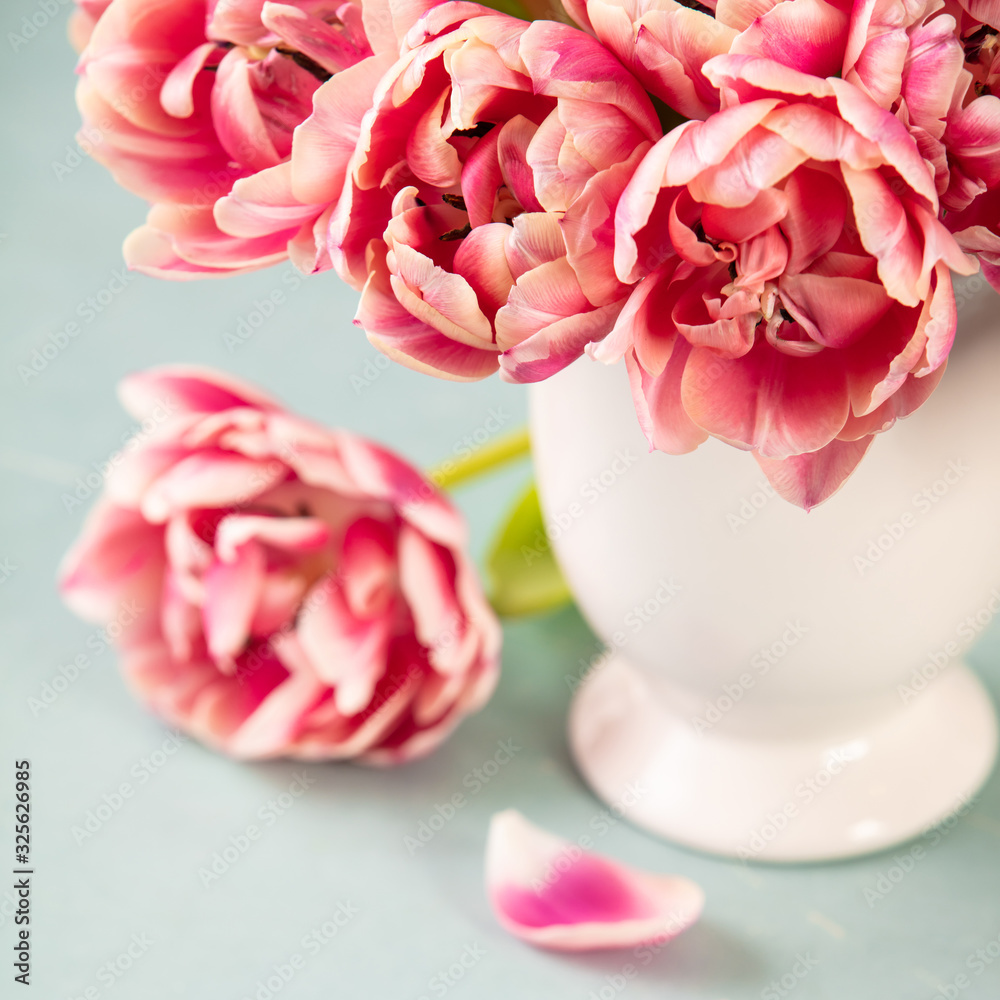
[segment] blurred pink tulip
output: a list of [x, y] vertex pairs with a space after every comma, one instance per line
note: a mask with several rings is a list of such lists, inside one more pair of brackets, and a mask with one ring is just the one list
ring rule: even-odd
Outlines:
[[169, 722], [234, 757], [356, 758], [375, 764], [396, 764], [427, 753], [441, 742], [463, 716], [484, 704], [497, 679], [500, 632], [467, 553], [465, 522], [447, 500], [411, 466], [382, 448], [345, 432], [330, 431], [291, 415], [257, 390], [226, 376], [193, 369], [163, 368], [130, 377], [120, 386], [123, 402], [144, 427], [107, 478], [106, 489], [60, 571], [65, 600], [83, 617], [105, 625], [119, 617], [124, 604], [136, 609], [117, 640], [124, 673], [138, 695]]

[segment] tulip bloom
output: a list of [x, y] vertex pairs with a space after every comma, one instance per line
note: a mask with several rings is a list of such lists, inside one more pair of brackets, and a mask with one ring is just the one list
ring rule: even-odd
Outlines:
[[399, 763], [431, 751], [464, 715], [480, 707], [493, 691], [498, 671], [500, 631], [467, 553], [465, 522], [443, 496], [411, 466], [372, 442], [317, 426], [292, 415], [251, 386], [212, 372], [167, 367], [131, 377], [120, 387], [124, 403], [151, 426], [129, 444], [60, 573], [65, 599], [81, 616], [104, 625], [114, 621], [125, 601], [138, 608], [136, 620], [115, 631], [123, 672], [140, 697], [171, 724], [236, 757], [355, 758], [375, 764]]
[[689, 122], [671, 131], [646, 157], [618, 203], [615, 265], [622, 282], [641, 280], [610, 337], [592, 351], [606, 361], [625, 356], [641, 423], [653, 447], [672, 453], [691, 451], [710, 435], [753, 452], [778, 492], [806, 509], [829, 497], [859, 462], [874, 435], [921, 405], [941, 376], [957, 324], [950, 273], [971, 274], [976, 268], [939, 220], [935, 180], [903, 124], [856, 87], [838, 78], [821, 79], [754, 56], [717, 56], [704, 66], [705, 75], [726, 97], [724, 108], [703, 122]]

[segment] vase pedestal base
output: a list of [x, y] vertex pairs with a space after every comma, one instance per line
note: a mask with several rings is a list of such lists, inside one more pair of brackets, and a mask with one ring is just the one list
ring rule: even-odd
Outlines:
[[991, 699], [978, 678], [963, 664], [950, 667], [904, 704], [857, 721], [824, 726], [818, 731], [769, 736], [736, 734], [722, 725], [715, 727], [679, 710], [619, 653], [587, 677], [576, 695], [570, 712], [569, 737], [576, 764], [596, 794], [628, 820], [678, 844], [711, 853], [767, 862], [809, 862], [851, 857], [886, 849], [911, 839], [964, 809], [991, 773], [997, 753], [998, 727]]

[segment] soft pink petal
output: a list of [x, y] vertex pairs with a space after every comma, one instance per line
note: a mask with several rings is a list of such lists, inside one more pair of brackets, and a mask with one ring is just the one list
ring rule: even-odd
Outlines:
[[534, 826], [513, 809], [493, 816], [486, 849], [486, 884], [490, 902], [501, 925], [516, 936], [540, 947], [569, 951], [630, 947], [667, 941], [693, 924], [701, 913], [704, 897], [702, 890], [686, 878], [640, 871], [583, 850]]
[[873, 435], [850, 441], [834, 440], [816, 452], [802, 454], [783, 459], [766, 458], [754, 453], [759, 465], [778, 494], [786, 500], [807, 511], [829, 499], [843, 484], [861, 461], [874, 439]]
[[206, 593], [203, 616], [209, 651], [215, 660], [225, 664], [231, 663], [244, 647], [250, 635], [251, 623], [263, 589], [266, 558], [261, 546], [251, 542], [232, 553], [230, 560], [214, 562], [204, 577]]
[[765, 457], [782, 458], [820, 449], [834, 439], [848, 417], [849, 401], [843, 359], [833, 350], [809, 357], [793, 357], [773, 349], [766, 341], [759, 340], [751, 351], [741, 357], [728, 360], [705, 348], [695, 348], [687, 362], [682, 381], [682, 397], [685, 410], [700, 428], [740, 447], [759, 451]]
[[166, 400], [180, 412], [210, 414], [233, 408], [248, 407], [271, 411], [279, 407], [277, 401], [258, 388], [233, 376], [207, 368], [191, 365], [168, 365], [151, 368], [126, 376], [118, 385], [119, 399], [127, 411], [139, 421], [154, 416]]

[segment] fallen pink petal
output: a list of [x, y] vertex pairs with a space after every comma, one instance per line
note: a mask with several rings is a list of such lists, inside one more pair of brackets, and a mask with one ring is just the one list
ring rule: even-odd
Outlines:
[[637, 870], [587, 850], [531, 824], [522, 814], [512, 809], [493, 815], [486, 848], [486, 887], [492, 908], [502, 926], [516, 936], [536, 946], [560, 951], [581, 951], [630, 947], [666, 942], [697, 922], [704, 904], [704, 893], [698, 885], [684, 877]]

